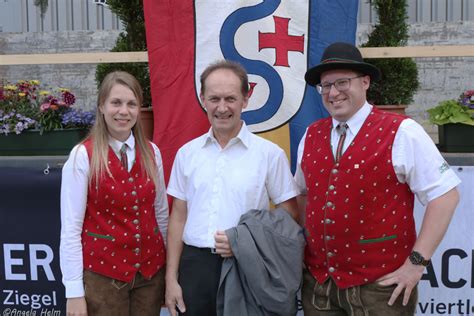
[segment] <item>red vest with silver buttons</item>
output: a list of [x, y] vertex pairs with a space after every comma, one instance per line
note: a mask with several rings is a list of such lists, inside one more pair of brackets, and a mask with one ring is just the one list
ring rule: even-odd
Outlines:
[[341, 158], [339, 163], [335, 163], [330, 144], [332, 120], [328, 118], [315, 122], [308, 128], [302, 161], [302, 167], [307, 187], [306, 228], [309, 235], [305, 255], [306, 266], [319, 283], [323, 283], [331, 276], [339, 288], [345, 288], [373, 282], [378, 278], [399, 268], [409, 255], [416, 239], [416, 234], [413, 215], [414, 197], [408, 186], [398, 181], [391, 160], [393, 141], [400, 124], [406, 117], [395, 114], [383, 112], [374, 108], [366, 120], [358, 133]]
[[[124, 169], [115, 153], [109, 147], [108, 162], [113, 178], [106, 174], [102, 176], [98, 185], [93, 181], [88, 191], [87, 204], [82, 233], [83, 258], [84, 268], [102, 275], [125, 282], [131, 282], [137, 272], [149, 279], [165, 264], [165, 248], [162, 236], [159, 230], [155, 216], [154, 201], [156, 196], [154, 182], [149, 178], [143, 176], [140, 161], [140, 152], [136, 149], [136, 160], [130, 172]], [[89, 140], [84, 143], [90, 160], [92, 154], [92, 142]]]

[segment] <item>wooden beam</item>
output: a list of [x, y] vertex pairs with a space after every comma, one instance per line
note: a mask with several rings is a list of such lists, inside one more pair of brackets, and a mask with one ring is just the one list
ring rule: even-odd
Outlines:
[[148, 56], [146, 51], [144, 52], [113, 52], [91, 53], [71, 53], [49, 54], [32, 54], [10, 55], [0, 55], [0, 65], [18, 65], [41, 64], [74, 64], [107, 63], [138, 62], [148, 62]]
[[417, 46], [395, 47], [380, 47], [372, 48], [366, 47], [360, 48], [361, 52], [365, 58], [388, 58], [411, 57], [415, 58], [420, 57], [426, 58], [435, 57], [474, 57], [474, 45], [450, 45], [448, 46]]
[[[148, 57], [147, 52], [104, 52], [100, 53], [71, 53], [49, 54], [32, 54], [10, 55], [0, 55], [0, 65], [18, 65], [41, 64], [85, 64], [135, 62], [148, 62]], [[396, 58], [405, 57], [422, 58], [445, 57], [474, 57], [474, 45], [457, 45], [453, 46], [417, 46], [395, 47], [380, 47], [374, 48], [364, 47], [360, 49], [365, 58]]]

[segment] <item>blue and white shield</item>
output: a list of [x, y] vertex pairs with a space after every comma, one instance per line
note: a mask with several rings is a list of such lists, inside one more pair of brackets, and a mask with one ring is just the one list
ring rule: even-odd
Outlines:
[[238, 62], [248, 71], [251, 94], [248, 107], [243, 112], [242, 116], [252, 132], [264, 132], [278, 127], [289, 121], [296, 113], [301, 106], [305, 90], [304, 74], [307, 69], [308, 58], [307, 53], [309, 13], [309, 1], [252, 0], [234, 1], [195, 1], [196, 40], [195, 63], [195, 78], [196, 92], [200, 92], [200, 84], [199, 77], [203, 70], [211, 63], [224, 58]]

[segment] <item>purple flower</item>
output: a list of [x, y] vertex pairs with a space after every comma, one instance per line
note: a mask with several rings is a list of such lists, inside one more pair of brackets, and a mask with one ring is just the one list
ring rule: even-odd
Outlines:
[[68, 127], [88, 127], [94, 123], [95, 117], [95, 113], [91, 111], [85, 111], [74, 109], [70, 109], [70, 110], [64, 113], [62, 117], [62, 122], [63, 126]]

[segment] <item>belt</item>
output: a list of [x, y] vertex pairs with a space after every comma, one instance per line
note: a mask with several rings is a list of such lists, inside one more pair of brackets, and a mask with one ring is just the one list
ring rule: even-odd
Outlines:
[[184, 247], [186, 247], [193, 251], [206, 252], [210, 252], [212, 254], [217, 254], [216, 249], [217, 248], [207, 248], [197, 247], [185, 244], [184, 243]]

